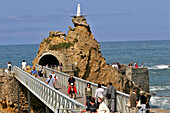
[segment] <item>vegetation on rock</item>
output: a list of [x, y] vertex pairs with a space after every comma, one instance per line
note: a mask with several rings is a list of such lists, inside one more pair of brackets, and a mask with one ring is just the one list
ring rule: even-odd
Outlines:
[[53, 40], [47, 38], [46, 40], [44, 37], [44, 41], [47, 43], [49, 43]]
[[53, 45], [49, 46], [49, 50], [56, 50], [63, 49], [67, 49], [71, 46], [73, 46], [73, 44], [69, 42], [70, 43], [67, 43], [63, 42], [65, 43], [60, 43], [56, 45]]
[[78, 41], [78, 39], [76, 38], [74, 38], [73, 43], [79, 42]]
[[52, 38], [54, 38], [54, 36], [49, 36]]

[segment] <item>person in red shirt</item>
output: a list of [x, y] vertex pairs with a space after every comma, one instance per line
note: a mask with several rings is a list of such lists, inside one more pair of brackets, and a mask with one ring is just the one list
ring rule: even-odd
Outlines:
[[138, 63], [136, 61], [135, 66], [135, 68], [138, 68]]
[[71, 99], [73, 96], [73, 99], [75, 99], [77, 91], [77, 90], [73, 83], [71, 83], [71, 84], [68, 88], [68, 93]]

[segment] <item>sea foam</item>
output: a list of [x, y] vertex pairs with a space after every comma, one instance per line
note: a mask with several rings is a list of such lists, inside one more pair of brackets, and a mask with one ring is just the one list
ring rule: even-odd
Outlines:
[[169, 68], [170, 65], [155, 65], [156, 66], [148, 67], [148, 69], [170, 69], [170, 66]]
[[150, 86], [150, 90], [151, 92], [156, 91], [157, 91], [170, 90], [170, 85], [166, 85], [168, 86]]
[[150, 102], [152, 103], [150, 103], [152, 108], [152, 106], [159, 106], [159, 108], [161, 108], [165, 109], [170, 110], [169, 105], [170, 101], [170, 97], [151, 97]]

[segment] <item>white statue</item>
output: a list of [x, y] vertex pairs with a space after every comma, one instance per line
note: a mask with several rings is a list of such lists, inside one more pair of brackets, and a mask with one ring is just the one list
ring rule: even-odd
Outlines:
[[81, 10], [80, 4], [78, 4], [77, 9], [77, 16], [81, 16], [80, 11], [81, 13], [80, 9]]

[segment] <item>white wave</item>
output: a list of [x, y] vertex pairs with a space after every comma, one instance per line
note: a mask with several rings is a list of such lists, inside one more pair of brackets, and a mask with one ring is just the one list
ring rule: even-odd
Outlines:
[[159, 106], [160, 108], [164, 108], [169, 109], [170, 103], [170, 97], [151, 97], [150, 102], [152, 107], [153, 106]]
[[156, 66], [148, 67], [148, 69], [170, 69], [170, 66], [169, 68], [170, 65], [155, 65]]
[[166, 85], [168, 86], [150, 86], [150, 90], [151, 92], [155, 91], [159, 91], [168, 90], [170, 89], [170, 85]]
[[156, 74], [158, 72], [151, 71], [150, 73]]

